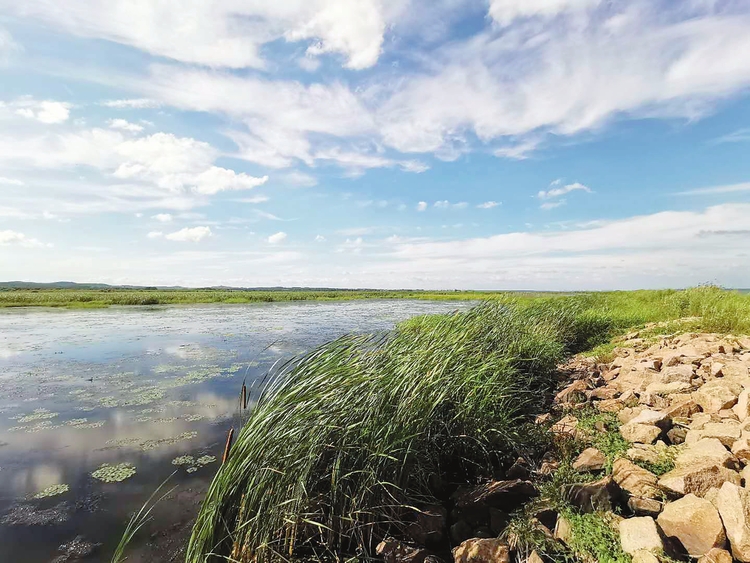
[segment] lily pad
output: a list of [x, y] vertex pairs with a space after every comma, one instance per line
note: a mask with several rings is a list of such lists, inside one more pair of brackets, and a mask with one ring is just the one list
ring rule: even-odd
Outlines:
[[97, 470], [92, 473], [92, 477], [98, 480], [108, 483], [121, 482], [132, 477], [136, 472], [135, 466], [129, 463], [112, 464], [104, 463]]
[[65, 484], [56, 484], [58, 485], [53, 485], [47, 488], [33, 496], [34, 499], [41, 499], [55, 496], [66, 493], [70, 490], [69, 485]]

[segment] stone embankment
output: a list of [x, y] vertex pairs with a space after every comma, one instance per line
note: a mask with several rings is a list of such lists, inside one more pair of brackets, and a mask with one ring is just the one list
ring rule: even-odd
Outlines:
[[[561, 443], [576, 446], [571, 468], [580, 473], [580, 481], [561, 486], [566, 505], [578, 513], [597, 515], [619, 537], [620, 547], [636, 563], [654, 563], [679, 560], [706, 563], [750, 562], [750, 338], [695, 333], [647, 340], [635, 332], [620, 340], [610, 362], [600, 363], [590, 358], [577, 358], [564, 368], [567, 380], [556, 397], [552, 413], [539, 417], [537, 422], [548, 427], [557, 446], [536, 462], [519, 459], [499, 480], [483, 483], [474, 489], [457, 491], [449, 506], [424, 507], [411, 527], [413, 543], [385, 539], [377, 551], [388, 563], [418, 563], [440, 560], [440, 552], [429, 550], [430, 543], [451, 546], [455, 563], [526, 562], [554, 561], [548, 553], [518, 549], [507, 529], [511, 514], [531, 505], [543, 507], [531, 514], [531, 523], [551, 541], [585, 561], [594, 559], [576, 553], [575, 531], [559, 506], [544, 509], [543, 486], [564, 462]], [[616, 447], [604, 448], [595, 436], [613, 433]], [[592, 428], [582, 424], [583, 418], [592, 416], [616, 422], [608, 426], [599, 420]]]

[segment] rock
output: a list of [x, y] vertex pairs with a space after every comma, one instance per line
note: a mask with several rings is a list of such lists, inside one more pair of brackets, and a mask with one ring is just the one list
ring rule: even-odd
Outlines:
[[624, 402], [619, 399], [605, 399], [595, 403], [596, 408], [601, 412], [608, 412], [613, 413], [618, 412], [624, 408], [625, 408]]
[[543, 425], [549, 422], [552, 417], [551, 413], [543, 413], [545, 414], [538, 415], [535, 419], [535, 424], [539, 425]]
[[661, 495], [658, 486], [658, 479], [656, 475], [634, 464], [630, 461], [621, 457], [615, 461], [613, 465], [612, 479], [620, 488], [628, 493], [632, 496], [646, 498], [657, 498]]
[[554, 538], [560, 541], [565, 544], [569, 544], [572, 537], [572, 528], [570, 523], [567, 519], [562, 516], [559, 516], [556, 523], [554, 533]]
[[659, 553], [663, 551], [663, 544], [654, 520], [648, 516], [625, 519], [619, 522], [620, 541], [624, 552], [628, 554], [632, 555], [638, 551], [643, 550], [655, 553]]
[[[534, 551], [532, 551], [528, 558], [527, 557], [526, 563], [544, 563], [544, 561], [541, 557], [537, 552], [535, 549]], [[719, 563], [724, 563], [722, 562], [716, 562]], [[731, 559], [730, 562], [731, 563]]]
[[577, 418], [571, 415], [567, 415], [551, 426], [550, 431], [557, 436], [568, 437], [574, 438], [576, 435], [576, 431], [578, 423]]
[[573, 468], [578, 471], [584, 472], [597, 471], [604, 469], [606, 462], [606, 458], [602, 452], [597, 449], [592, 447], [593, 448], [588, 448], [581, 453], [573, 463]]
[[716, 438], [726, 447], [731, 447], [734, 442], [740, 438], [741, 433], [741, 429], [739, 424], [732, 421], [727, 421], [719, 423], [710, 422], [704, 425], [702, 429], [698, 430], [690, 430], [687, 434], [685, 441], [688, 445], [705, 438]]
[[660, 487], [670, 492], [681, 495], [692, 493], [702, 498], [709, 489], [721, 487], [724, 482], [734, 483], [740, 486], [741, 480], [740, 475], [735, 471], [719, 465], [704, 467], [698, 466], [682, 466], [662, 475], [658, 483]]
[[678, 445], [684, 443], [687, 435], [688, 430], [683, 427], [675, 426], [667, 432], [667, 437], [671, 444]]
[[734, 559], [743, 562], [750, 562], [750, 500], [748, 491], [732, 483], [724, 483], [716, 496], [716, 503], [724, 525]]
[[632, 563], [660, 563], [659, 558], [649, 551], [642, 550], [635, 553], [632, 558]]
[[554, 402], [560, 404], [571, 404], [586, 402], [586, 391], [588, 390], [588, 386], [584, 380], [576, 380], [561, 391], [555, 396]]
[[510, 515], [503, 511], [495, 508], [489, 508], [490, 522], [490, 529], [492, 533], [492, 537], [498, 537], [505, 529], [510, 521]]
[[478, 486], [469, 491], [459, 491], [455, 496], [455, 505], [459, 508], [474, 507], [478, 505], [489, 507], [501, 508], [506, 511], [511, 511], [520, 506], [530, 499], [538, 495], [537, 490], [531, 482], [516, 479], [512, 480], [490, 481]]
[[721, 377], [724, 375], [722, 371], [724, 364], [723, 364], [719, 362], [713, 362], [710, 366], [710, 373], [712, 377]]
[[676, 457], [675, 462], [676, 467], [698, 466], [705, 467], [716, 465], [731, 468], [736, 468], [737, 464], [737, 460], [722, 444], [717, 438], [704, 438], [690, 445]]
[[739, 394], [737, 404], [733, 407], [733, 411], [737, 416], [739, 420], [744, 422], [750, 415], [750, 389], [745, 389]]
[[739, 417], [735, 411], [737, 404], [731, 409], [725, 409], [721, 410], [717, 413], [720, 419], [724, 420], [740, 422]]
[[732, 563], [732, 557], [730, 553], [726, 550], [717, 548], [713, 548], [698, 560], [698, 563]]
[[598, 481], [589, 483], [574, 484], [563, 486], [563, 495], [570, 504], [576, 507], [583, 513], [588, 513], [597, 511], [604, 512], [611, 511], [615, 500], [619, 498], [619, 487], [613, 482], [611, 477], [608, 476]]
[[731, 445], [731, 452], [740, 460], [746, 463], [750, 460], [750, 435], [743, 433], [742, 437]]
[[656, 426], [652, 425], [635, 423], [632, 421], [620, 427], [620, 433], [624, 439], [632, 443], [640, 443], [649, 444], [654, 442], [661, 434], [662, 430]]
[[453, 550], [453, 554], [455, 563], [510, 563], [510, 551], [506, 543], [499, 539], [481, 539], [473, 538], [465, 541]]
[[683, 382], [689, 384], [694, 372], [693, 366], [683, 364], [665, 368], [659, 375], [659, 380], [663, 383]]
[[693, 398], [703, 411], [709, 413], [716, 413], [720, 410], [730, 408], [736, 404], [740, 390], [736, 384], [721, 379], [712, 381], [704, 385], [693, 394]]
[[633, 448], [629, 448], [626, 452], [627, 458], [635, 462], [657, 463], [659, 460], [659, 453], [655, 447], [651, 445], [635, 444]]
[[611, 400], [620, 395], [620, 391], [616, 388], [607, 386], [601, 387], [594, 390], [589, 393], [589, 399], [596, 400]]
[[442, 541], [446, 526], [447, 512], [445, 508], [441, 506], [434, 505], [425, 507], [422, 511], [416, 513], [416, 520], [408, 526], [407, 533], [417, 544], [426, 546], [433, 545]]
[[711, 502], [690, 494], [682, 498], [667, 504], [657, 519], [660, 528], [666, 536], [676, 538], [682, 545], [691, 557], [699, 557], [707, 553], [713, 548], [720, 548], [725, 545], [726, 537], [721, 519], [717, 510]]
[[739, 361], [734, 360], [732, 361], [727, 361], [722, 370], [725, 379], [726, 378], [738, 380], [742, 380], [748, 377], [748, 367], [743, 363]]
[[385, 538], [376, 548], [376, 553], [387, 563], [424, 563], [429, 554], [427, 550], [414, 547], [392, 538]]
[[669, 419], [682, 418], [688, 418], [699, 412], [700, 408], [691, 397], [690, 399], [682, 400], [675, 403], [663, 410], [664, 415]]
[[703, 428], [707, 423], [712, 422], [716, 422], [716, 416], [708, 413], [701, 413], [703, 412], [694, 414], [691, 418], [691, 421], [688, 427], [692, 430], [699, 430]]
[[621, 409], [618, 413], [618, 419], [621, 424], [627, 424], [632, 419], [636, 417], [644, 408], [639, 406], [634, 406], [632, 407], [628, 407]]
[[527, 461], [523, 457], [519, 457], [510, 468], [506, 471], [505, 475], [506, 479], [513, 480], [517, 479], [528, 480], [530, 476], [531, 472], [530, 468]]
[[668, 429], [671, 425], [669, 417], [663, 412], [649, 409], [644, 409], [628, 422], [628, 424], [637, 424], [654, 425], [662, 429]]
[[645, 392], [649, 394], [660, 395], [670, 395], [690, 390], [692, 386], [690, 382], [675, 381], [670, 383], [656, 382], [651, 383], [646, 386]]
[[657, 500], [632, 496], [628, 500], [628, 508], [635, 514], [639, 516], [648, 516], [657, 517], [663, 508], [663, 503]]

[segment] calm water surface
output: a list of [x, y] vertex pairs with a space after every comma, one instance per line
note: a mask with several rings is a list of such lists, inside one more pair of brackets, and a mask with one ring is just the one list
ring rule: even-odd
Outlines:
[[[180, 561], [187, 535], [205, 489], [218, 468], [227, 430], [241, 424], [238, 396], [243, 380], [254, 383], [278, 360], [294, 356], [348, 332], [375, 332], [389, 329], [398, 321], [417, 315], [466, 309], [469, 303], [414, 301], [360, 301], [356, 302], [155, 307], [73, 311], [29, 309], [0, 311], [0, 562], [24, 563], [78, 561], [76, 553], [94, 551], [85, 561], [108, 561], [129, 517], [169, 475], [176, 471], [169, 484], [177, 487], [155, 510], [155, 517], [134, 543], [129, 561]], [[136, 473], [121, 482], [104, 482], [91, 475], [104, 465], [130, 464]], [[100, 472], [120, 478], [132, 470], [114, 471]]]

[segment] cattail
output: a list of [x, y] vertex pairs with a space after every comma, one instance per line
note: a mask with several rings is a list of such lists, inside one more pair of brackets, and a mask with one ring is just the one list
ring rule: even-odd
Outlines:
[[230, 451], [232, 443], [234, 428], [230, 428], [227, 438], [224, 452], [222, 460], [222, 465], [225, 464], [229, 456]]
[[243, 382], [241, 395], [242, 399], [242, 406], [243, 410], [247, 408], [247, 388], [245, 384]]

